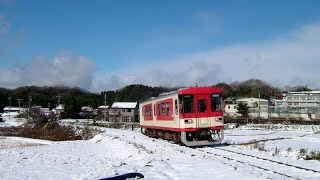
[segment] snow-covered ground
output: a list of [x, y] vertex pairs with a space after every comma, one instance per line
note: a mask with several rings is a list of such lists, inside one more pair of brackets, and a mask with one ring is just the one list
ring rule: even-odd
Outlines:
[[[226, 130], [225, 141], [233, 145], [227, 146], [218, 146], [199, 148], [190, 148], [182, 146], [160, 139], [154, 139], [144, 136], [136, 128], [136, 131], [116, 129], [104, 129], [104, 132], [89, 140], [55, 142], [13, 137], [0, 137], [0, 179], [99, 179], [131, 172], [138, 172], [144, 175], [146, 179], [268, 179], [289, 179], [293, 178], [306, 179], [320, 179], [320, 172], [309, 171], [272, 162], [267, 159], [310, 169], [318, 170], [320, 166], [320, 161], [306, 161], [298, 157], [298, 153], [301, 148], [308, 148], [308, 150], [320, 150], [320, 135], [315, 131], [318, 127], [305, 127], [301, 129], [310, 129], [304, 131], [292, 128], [287, 131], [272, 129], [265, 129], [251, 130], [249, 126]], [[263, 140], [265, 151], [260, 151], [253, 146], [252, 141]], [[272, 155], [276, 147], [280, 149], [280, 154]], [[237, 152], [244, 154], [255, 156], [251, 157], [239, 154]], [[258, 159], [260, 157], [268, 160]]]

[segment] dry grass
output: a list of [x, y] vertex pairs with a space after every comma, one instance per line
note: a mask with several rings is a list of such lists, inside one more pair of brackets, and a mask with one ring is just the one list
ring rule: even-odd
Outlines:
[[55, 141], [79, 140], [85, 139], [89, 139], [93, 137], [91, 130], [88, 128], [84, 128], [80, 134], [75, 132], [77, 131], [71, 126], [62, 126], [56, 125], [58, 126], [50, 127], [27, 127], [29, 126], [23, 127], [4, 127], [0, 128], [0, 135], [5, 136], [14, 136], [30, 138], [37, 139], [41, 139]]

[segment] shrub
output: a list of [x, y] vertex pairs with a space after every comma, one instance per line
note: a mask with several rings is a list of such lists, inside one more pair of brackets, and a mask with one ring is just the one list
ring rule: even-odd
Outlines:
[[259, 151], [267, 151], [265, 147], [265, 143], [262, 143], [257, 142], [253, 143], [253, 144], [252, 148], [257, 149]]
[[272, 152], [272, 156], [279, 156], [280, 154], [280, 148], [276, 147], [273, 153]]
[[307, 151], [309, 151], [305, 148], [301, 148], [303, 149], [300, 149], [298, 157], [301, 158], [305, 158], [306, 154], [307, 156]]
[[305, 158], [305, 160], [316, 160], [320, 161], [320, 152], [319, 151], [315, 152], [317, 151], [311, 151], [309, 155], [308, 153]]
[[67, 126], [59, 125], [54, 117], [55, 116], [43, 116], [38, 109], [34, 109], [30, 111], [30, 117], [23, 127], [8, 127], [0, 128], [0, 134], [6, 136], [18, 136], [37, 139], [42, 139], [54, 141], [78, 140], [91, 138], [93, 136], [92, 130], [87, 127], [82, 130], [81, 133], [77, 133], [76, 129], [71, 126]]

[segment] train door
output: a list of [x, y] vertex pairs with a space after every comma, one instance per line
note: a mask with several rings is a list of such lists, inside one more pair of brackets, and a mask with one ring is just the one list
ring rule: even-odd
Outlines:
[[195, 95], [195, 116], [197, 123], [197, 127], [199, 128], [206, 127], [210, 126], [210, 122], [208, 116], [209, 111], [208, 100], [208, 95]]
[[175, 98], [174, 101], [174, 110], [173, 114], [175, 125], [178, 127], [180, 127], [179, 111], [178, 99]]

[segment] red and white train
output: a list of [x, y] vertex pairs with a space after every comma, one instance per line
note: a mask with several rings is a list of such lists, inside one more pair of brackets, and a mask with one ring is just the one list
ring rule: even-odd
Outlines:
[[151, 137], [158, 137], [169, 140], [189, 146], [199, 146], [217, 144], [221, 143], [223, 139], [224, 122], [223, 117], [223, 106], [222, 102], [221, 91], [219, 88], [207, 87], [194, 87], [192, 88], [187, 88], [168, 93], [161, 94], [160, 96], [140, 103], [139, 107], [140, 113], [140, 124], [142, 133]]

